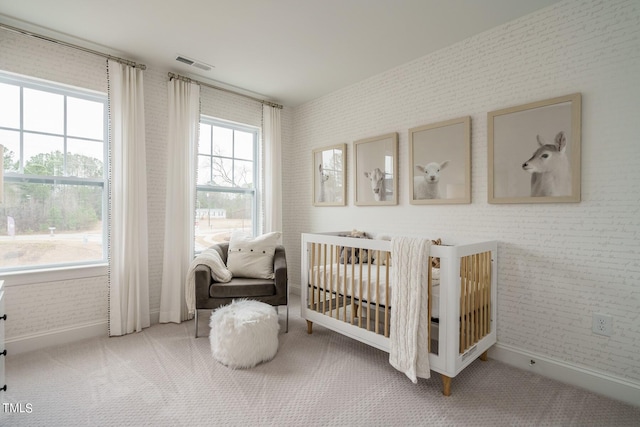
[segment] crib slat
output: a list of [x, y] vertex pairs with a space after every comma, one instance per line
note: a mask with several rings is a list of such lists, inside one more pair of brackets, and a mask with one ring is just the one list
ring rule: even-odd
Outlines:
[[327, 273], [327, 244], [323, 244], [323, 273], [324, 271], [323, 278], [322, 289], [323, 293], [322, 304], [322, 312], [325, 313], [326, 311], [326, 295]]
[[312, 242], [311, 247], [311, 257], [310, 268], [311, 274], [310, 281], [311, 279], [310, 290], [310, 299], [309, 303], [312, 310], [314, 306], [314, 301], [315, 289], [314, 287], [316, 282], [315, 281], [316, 272], [315, 265], [315, 254], [316, 244]]
[[348, 296], [347, 289], [347, 249], [345, 248], [341, 248], [345, 256], [344, 258], [343, 279], [343, 287], [342, 292], [344, 304], [343, 302], [343, 322], [347, 321], [346, 315], [347, 309], [347, 294]]
[[[333, 258], [335, 254], [336, 256], [338, 252], [338, 245], [334, 246], [331, 246], [331, 295], [331, 300], [335, 302], [329, 303], [332, 307], [335, 305], [336, 309], [336, 320], [338, 317], [338, 285], [340, 282], [340, 257]], [[333, 276], [333, 265], [336, 269], [336, 277], [334, 283]], [[333, 308], [331, 309], [329, 311], [329, 317], [333, 316]], [[335, 289], [333, 286], [335, 282]]]
[[334, 288], [334, 280], [335, 274], [334, 270], [335, 266], [334, 260], [335, 246], [331, 244], [330, 249], [330, 260], [329, 267], [330, 265], [329, 278], [329, 316], [331, 317], [333, 314]]
[[390, 279], [389, 275], [390, 259], [390, 252], [386, 251], [385, 255], [386, 263], [386, 273], [385, 279], [386, 277], [385, 288], [385, 332], [384, 330], [385, 337], [389, 337], [390, 330], [389, 329], [390, 316], [389, 315], [389, 308], [391, 303], [390, 298], [390, 283], [389, 285]]
[[481, 314], [482, 316], [482, 329], [481, 336], [483, 337], [489, 333], [487, 322], [487, 316], [486, 318], [487, 309], [486, 305], [488, 302], [486, 298], [486, 292], [489, 284], [487, 281], [487, 254], [486, 252], [482, 254], [482, 275], [481, 273], [483, 283], [482, 290], [482, 302], [481, 300], [482, 308]]
[[[321, 297], [321, 292], [323, 292], [326, 273], [325, 271], [318, 268], [319, 274], [318, 288], [317, 307], [316, 311], [321, 312], [320, 304], [323, 300]], [[325, 262], [322, 254], [325, 251], [324, 244], [319, 244], [318, 253], [318, 266]], [[323, 273], [320, 275], [320, 271]]]
[[478, 339], [477, 335], [478, 333], [477, 322], [478, 324], [477, 315], [476, 294], [477, 294], [479, 282], [479, 269], [478, 260], [479, 256], [475, 253], [472, 257], [473, 263], [473, 279], [472, 286], [473, 288], [471, 298], [471, 308], [472, 312], [471, 316], [472, 322], [472, 331], [470, 343], [469, 345], [473, 345]]
[[318, 294], [318, 298], [315, 298], [319, 289], [319, 276], [320, 272], [319, 267], [320, 247], [317, 243], [313, 243], [315, 252], [315, 258], [312, 257], [312, 264], [314, 269], [313, 274], [315, 278], [314, 281], [314, 287], [312, 288], [312, 292], [314, 295], [313, 300], [314, 298], [314, 304], [313, 309], [317, 312], [317, 305], [320, 300]]
[[432, 258], [430, 255], [428, 258], [428, 275], [427, 288], [428, 302], [427, 306], [428, 330], [428, 335], [427, 333], [428, 341], [427, 346], [428, 350], [428, 353], [431, 353], [431, 326], [432, 304]]
[[359, 327], [362, 327], [362, 317], [364, 309], [362, 305], [363, 287], [363, 268], [362, 259], [360, 256], [359, 265], [359, 295], [358, 293], [359, 300], [359, 304], [360, 312], [358, 318], [358, 323]]
[[471, 297], [473, 286], [473, 261], [472, 257], [467, 257], [469, 270], [467, 272], [467, 292], [466, 296], [467, 300], [466, 304], [466, 311], [465, 313], [467, 321], [467, 330], [465, 346], [465, 351], [470, 347], [472, 338], [472, 312]]
[[[367, 263], [367, 306], [366, 325], [366, 329], [368, 332], [371, 328], [370, 329], [371, 313], [371, 263]], [[363, 257], [361, 255], [361, 261]]]
[[464, 296], [466, 292], [466, 259], [462, 257], [460, 261], [461, 263], [461, 279], [460, 302], [460, 311], [459, 315], [460, 319], [460, 328], [459, 347], [459, 351], [461, 354], [464, 350], [464, 341], [466, 321], [464, 316], [465, 310], [465, 298]]
[[483, 254], [478, 254], [479, 263], [479, 267], [478, 275], [479, 279], [478, 302], [478, 320], [479, 324], [478, 339], [479, 341], [484, 335], [484, 296], [485, 283], [484, 274], [484, 258]]
[[[380, 297], [379, 293], [380, 285], [379, 287], [380, 281], [380, 250], [377, 250], [376, 258], [378, 261], [376, 265], [376, 275], [375, 298], [375, 333], [379, 335], [379, 324], [380, 302]], [[371, 259], [368, 260], [371, 262]]]
[[492, 276], [493, 272], [492, 269], [491, 256], [491, 252], [486, 252], [486, 278], [487, 282], [486, 285], [486, 293], [485, 297], [486, 303], [485, 317], [486, 327], [486, 334], [489, 334], [491, 331], [491, 294]]
[[[312, 288], [312, 292], [315, 296], [319, 289], [319, 277], [320, 271], [319, 266], [320, 248], [318, 244], [314, 242], [314, 249], [316, 250], [316, 254], [317, 259], [315, 258], [312, 259], [312, 264], [315, 270], [314, 273], [315, 280], [314, 281], [314, 288]], [[317, 305], [320, 301], [319, 294], [317, 299], [314, 296], [314, 305], [313, 309], [317, 312]]]
[[[351, 265], [351, 305], [351, 324], [354, 324], [355, 320], [355, 263], [352, 262]], [[351, 254], [352, 258], [351, 259], [353, 260], [354, 249], [352, 246], [351, 250]]]

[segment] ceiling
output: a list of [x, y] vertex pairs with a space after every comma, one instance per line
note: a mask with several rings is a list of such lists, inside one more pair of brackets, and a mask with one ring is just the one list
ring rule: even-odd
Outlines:
[[[0, 22], [16, 27], [171, 71], [206, 82], [233, 89], [290, 106], [298, 105], [403, 64], [559, 1], [558, 0], [183, 0], [178, 2], [138, 0], [0, 0]], [[214, 67], [208, 72], [175, 60], [178, 54]]]

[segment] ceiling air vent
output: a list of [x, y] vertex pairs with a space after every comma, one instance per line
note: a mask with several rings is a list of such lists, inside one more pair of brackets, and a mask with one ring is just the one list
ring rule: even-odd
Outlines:
[[209, 71], [214, 67], [205, 63], [194, 60], [181, 55], [180, 55], [176, 57], [176, 61], [178, 61], [188, 65], [191, 66], [198, 68], [205, 71]]

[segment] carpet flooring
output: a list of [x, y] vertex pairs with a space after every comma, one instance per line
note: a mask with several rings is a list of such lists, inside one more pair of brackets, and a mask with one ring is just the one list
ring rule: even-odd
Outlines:
[[[231, 370], [212, 359], [208, 337], [193, 338], [194, 322], [155, 325], [139, 333], [117, 338], [95, 338], [71, 344], [8, 357], [6, 363], [8, 391], [2, 394], [3, 409], [0, 413], [1, 426], [333, 426], [640, 426], [640, 407], [635, 407], [491, 360], [484, 362], [476, 360], [452, 381], [452, 396], [443, 397], [440, 376], [434, 372], [430, 380], [421, 379], [415, 385], [388, 364], [388, 354], [318, 326], [307, 336], [305, 321], [299, 317], [297, 301], [293, 301], [288, 334], [283, 333], [284, 309], [280, 315], [279, 349], [274, 359], [248, 370]], [[206, 336], [208, 316], [202, 311], [200, 330]]]

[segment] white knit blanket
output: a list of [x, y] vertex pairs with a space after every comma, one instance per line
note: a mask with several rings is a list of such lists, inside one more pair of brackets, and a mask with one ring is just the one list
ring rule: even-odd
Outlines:
[[189, 315], [193, 315], [195, 312], [195, 270], [198, 265], [204, 265], [210, 268], [212, 278], [218, 282], [229, 282], [232, 278], [232, 274], [227, 268], [219, 254], [215, 249], [206, 249], [196, 256], [196, 257], [190, 264], [187, 274], [185, 286], [185, 299]]
[[405, 373], [413, 383], [417, 383], [417, 377], [430, 378], [430, 371], [428, 353], [429, 332], [428, 303], [428, 279], [430, 240], [421, 238], [397, 237], [392, 239], [391, 246], [391, 256], [394, 263], [392, 279], [394, 290], [391, 296], [390, 352], [389, 361], [392, 366], [398, 370]]

